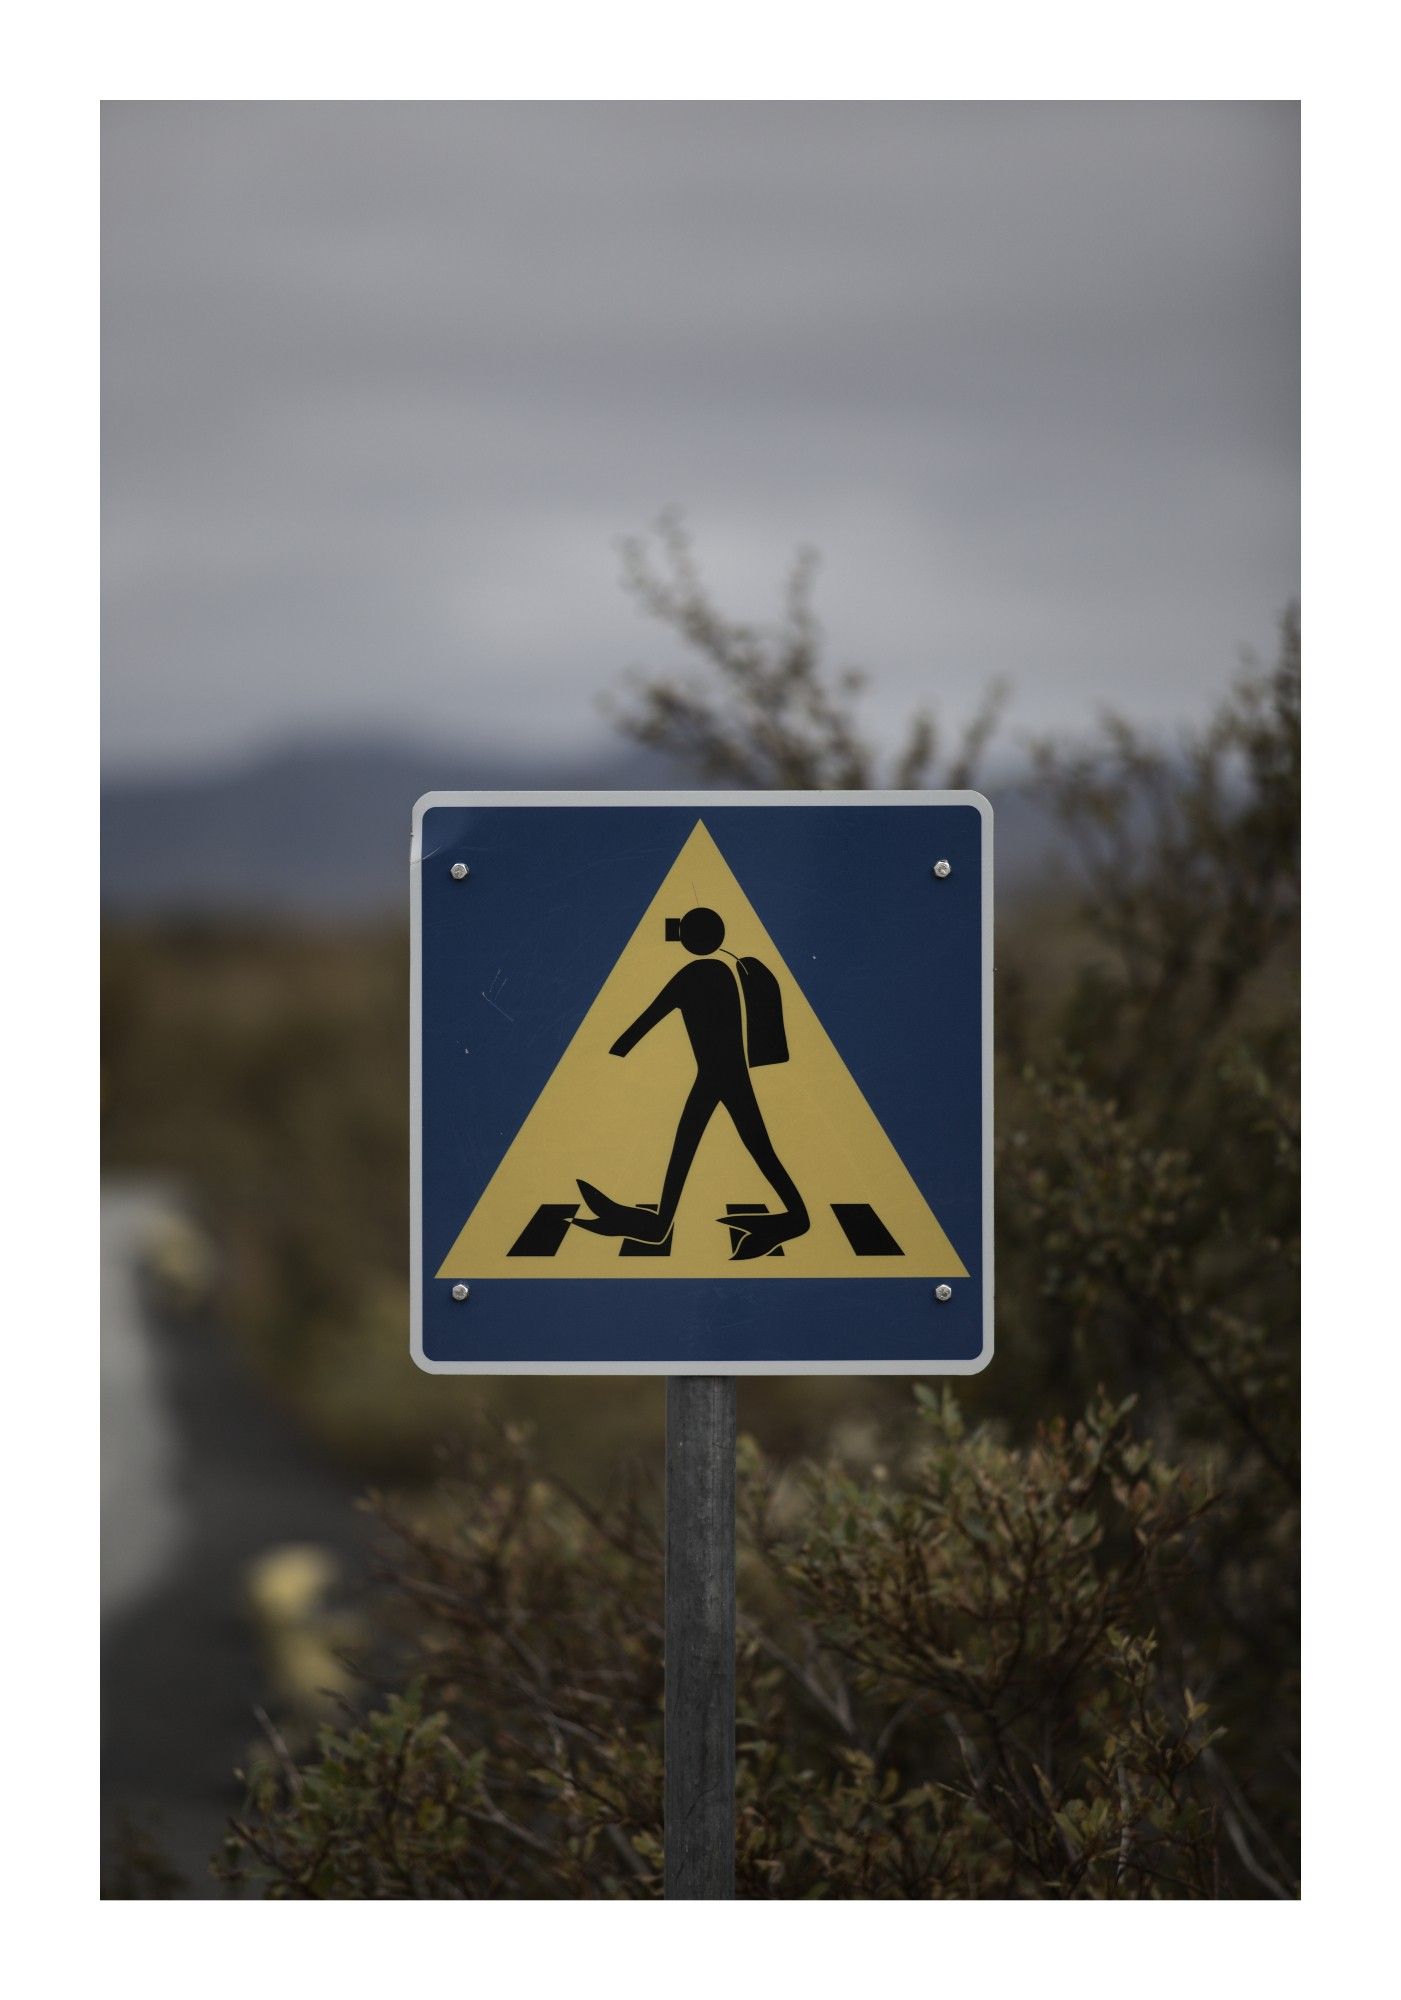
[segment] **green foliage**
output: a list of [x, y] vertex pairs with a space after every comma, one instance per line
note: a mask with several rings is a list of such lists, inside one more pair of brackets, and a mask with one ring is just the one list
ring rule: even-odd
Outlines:
[[[1215, 1894], [1219, 1884], [1218, 1801], [1202, 1764], [1214, 1734], [1176, 1654], [1163, 1646], [1151, 1623], [1193, 1561], [1207, 1495], [1131, 1433], [1128, 1409], [1100, 1402], [1076, 1425], [1050, 1425], [1017, 1450], [984, 1427], [966, 1435], [955, 1399], [924, 1392], [893, 1458], [859, 1473], [837, 1460], [782, 1472], [747, 1442], [742, 1454], [738, 1739], [738, 1891], [746, 1897], [1101, 1897]], [[477, 1439], [459, 1482], [415, 1503], [386, 1506], [403, 1673], [410, 1688], [343, 1733], [326, 1732], [309, 1768], [267, 1766], [256, 1778], [224, 1863], [231, 1880], [278, 1896], [656, 1896], [661, 1871], [661, 1557], [653, 1511], [634, 1493], [597, 1509], [540, 1477], [522, 1438]]]
[[[421, 1688], [413, 1686], [340, 1736], [323, 1731], [318, 1758], [307, 1767], [260, 1765], [249, 1782], [249, 1814], [233, 1823], [220, 1868], [230, 1886], [242, 1886], [250, 1869], [266, 1869], [271, 1897], [306, 1899], [352, 1896], [378, 1899], [414, 1896], [427, 1878], [441, 1885], [433, 1893], [490, 1897], [496, 1885], [484, 1867], [478, 1824], [491, 1822], [490, 1802], [481, 1784], [486, 1752], [465, 1755], [451, 1734], [446, 1713], [424, 1714]], [[284, 1776], [295, 1805], [296, 1839], [284, 1840], [258, 1827], [275, 1811]]]
[[1300, 630], [1293, 612], [1283, 620], [1278, 660], [1271, 671], [1250, 670], [1204, 731], [1172, 751], [1150, 745], [1122, 718], [1108, 717], [1099, 740], [1073, 755], [1043, 744], [1036, 758], [1043, 795], [1074, 841], [1081, 866], [1082, 912], [1102, 953], [1081, 967], [1066, 1028], [1094, 1057], [1097, 1074], [1165, 1107], [1203, 1078], [1204, 1060], [1237, 1031], [1261, 976], [1297, 946], [1299, 888]]

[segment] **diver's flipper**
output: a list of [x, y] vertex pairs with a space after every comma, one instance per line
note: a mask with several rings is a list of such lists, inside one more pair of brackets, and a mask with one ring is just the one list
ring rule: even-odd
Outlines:
[[663, 1225], [656, 1209], [625, 1206], [615, 1201], [582, 1179], [576, 1182], [584, 1199], [594, 1213], [591, 1217], [574, 1216], [573, 1225], [604, 1236], [619, 1237], [650, 1243], [660, 1243], [668, 1232], [669, 1225]]
[[730, 1261], [749, 1261], [771, 1254], [782, 1244], [807, 1233], [811, 1225], [806, 1215], [781, 1212], [776, 1214], [760, 1213], [751, 1217], [731, 1214], [719, 1219], [729, 1228], [734, 1246]]

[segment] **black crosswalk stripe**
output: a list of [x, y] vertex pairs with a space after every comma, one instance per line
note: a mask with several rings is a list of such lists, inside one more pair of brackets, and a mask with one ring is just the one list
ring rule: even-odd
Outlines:
[[554, 1257], [569, 1232], [571, 1222], [580, 1205], [576, 1202], [571, 1204], [543, 1204], [538, 1207], [507, 1254], [513, 1257]]
[[833, 1204], [831, 1209], [854, 1253], [859, 1257], [876, 1256], [903, 1256], [903, 1250], [871, 1206], [865, 1203]]

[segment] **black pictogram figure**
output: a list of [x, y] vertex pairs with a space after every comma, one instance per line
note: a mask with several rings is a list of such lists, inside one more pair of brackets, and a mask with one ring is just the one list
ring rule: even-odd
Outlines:
[[623, 1206], [581, 1178], [578, 1186], [593, 1215], [574, 1218], [574, 1226], [647, 1244], [660, 1244], [670, 1236], [677, 1207], [699, 1143], [713, 1114], [722, 1106], [728, 1111], [740, 1139], [783, 1205], [776, 1213], [730, 1214], [716, 1219], [731, 1230], [732, 1261], [749, 1261], [810, 1230], [808, 1210], [770, 1140], [749, 1072], [751, 1066], [788, 1060], [779, 989], [773, 975], [755, 959], [738, 960], [734, 971], [718, 957], [725, 935], [724, 921], [713, 909], [695, 908], [681, 919], [666, 919], [666, 939], [680, 943], [692, 957], [612, 1046], [610, 1053], [621, 1058], [674, 1009], [680, 1013], [696, 1059], [697, 1073], [680, 1115], [658, 1206]]
[[[762, 1203], [726, 1204], [726, 1224], [730, 1231], [732, 1252], [738, 1250], [746, 1233], [754, 1226], [752, 1220], [739, 1221], [738, 1218], [751, 1218], [768, 1214], [766, 1205]], [[777, 1257], [783, 1257], [785, 1253], [781, 1244], [770, 1253]]]
[[[657, 1243], [643, 1241], [632, 1237], [625, 1237], [619, 1245], [619, 1255], [625, 1257], [669, 1257], [671, 1250], [673, 1236], [670, 1232]], [[656, 1212], [657, 1203], [648, 1202], [635, 1205], [641, 1209]]]

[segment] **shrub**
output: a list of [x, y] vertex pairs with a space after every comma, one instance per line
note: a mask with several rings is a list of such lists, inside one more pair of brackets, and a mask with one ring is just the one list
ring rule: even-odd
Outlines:
[[[984, 1427], [965, 1435], [956, 1401], [920, 1388], [917, 1411], [888, 1458], [860, 1467], [835, 1459], [780, 1473], [746, 1442], [739, 1472], [738, 1890], [743, 1897], [1203, 1896], [1222, 1886], [1221, 1788], [1205, 1765], [1215, 1734], [1157, 1620], [1194, 1561], [1208, 1498], [1199, 1477], [1167, 1465], [1132, 1433], [1129, 1408], [1098, 1402], [1076, 1424], [1050, 1424], [1018, 1450]], [[222, 1864], [229, 1882], [281, 1897], [653, 1896], [661, 1892], [661, 1548], [654, 1511], [634, 1489], [598, 1509], [540, 1476], [522, 1437], [478, 1442], [461, 1474], [429, 1498], [383, 1506], [395, 1549], [387, 1567], [400, 1630], [395, 1692], [345, 1729], [325, 1732], [307, 1769], [271, 1760], [257, 1770]]]

